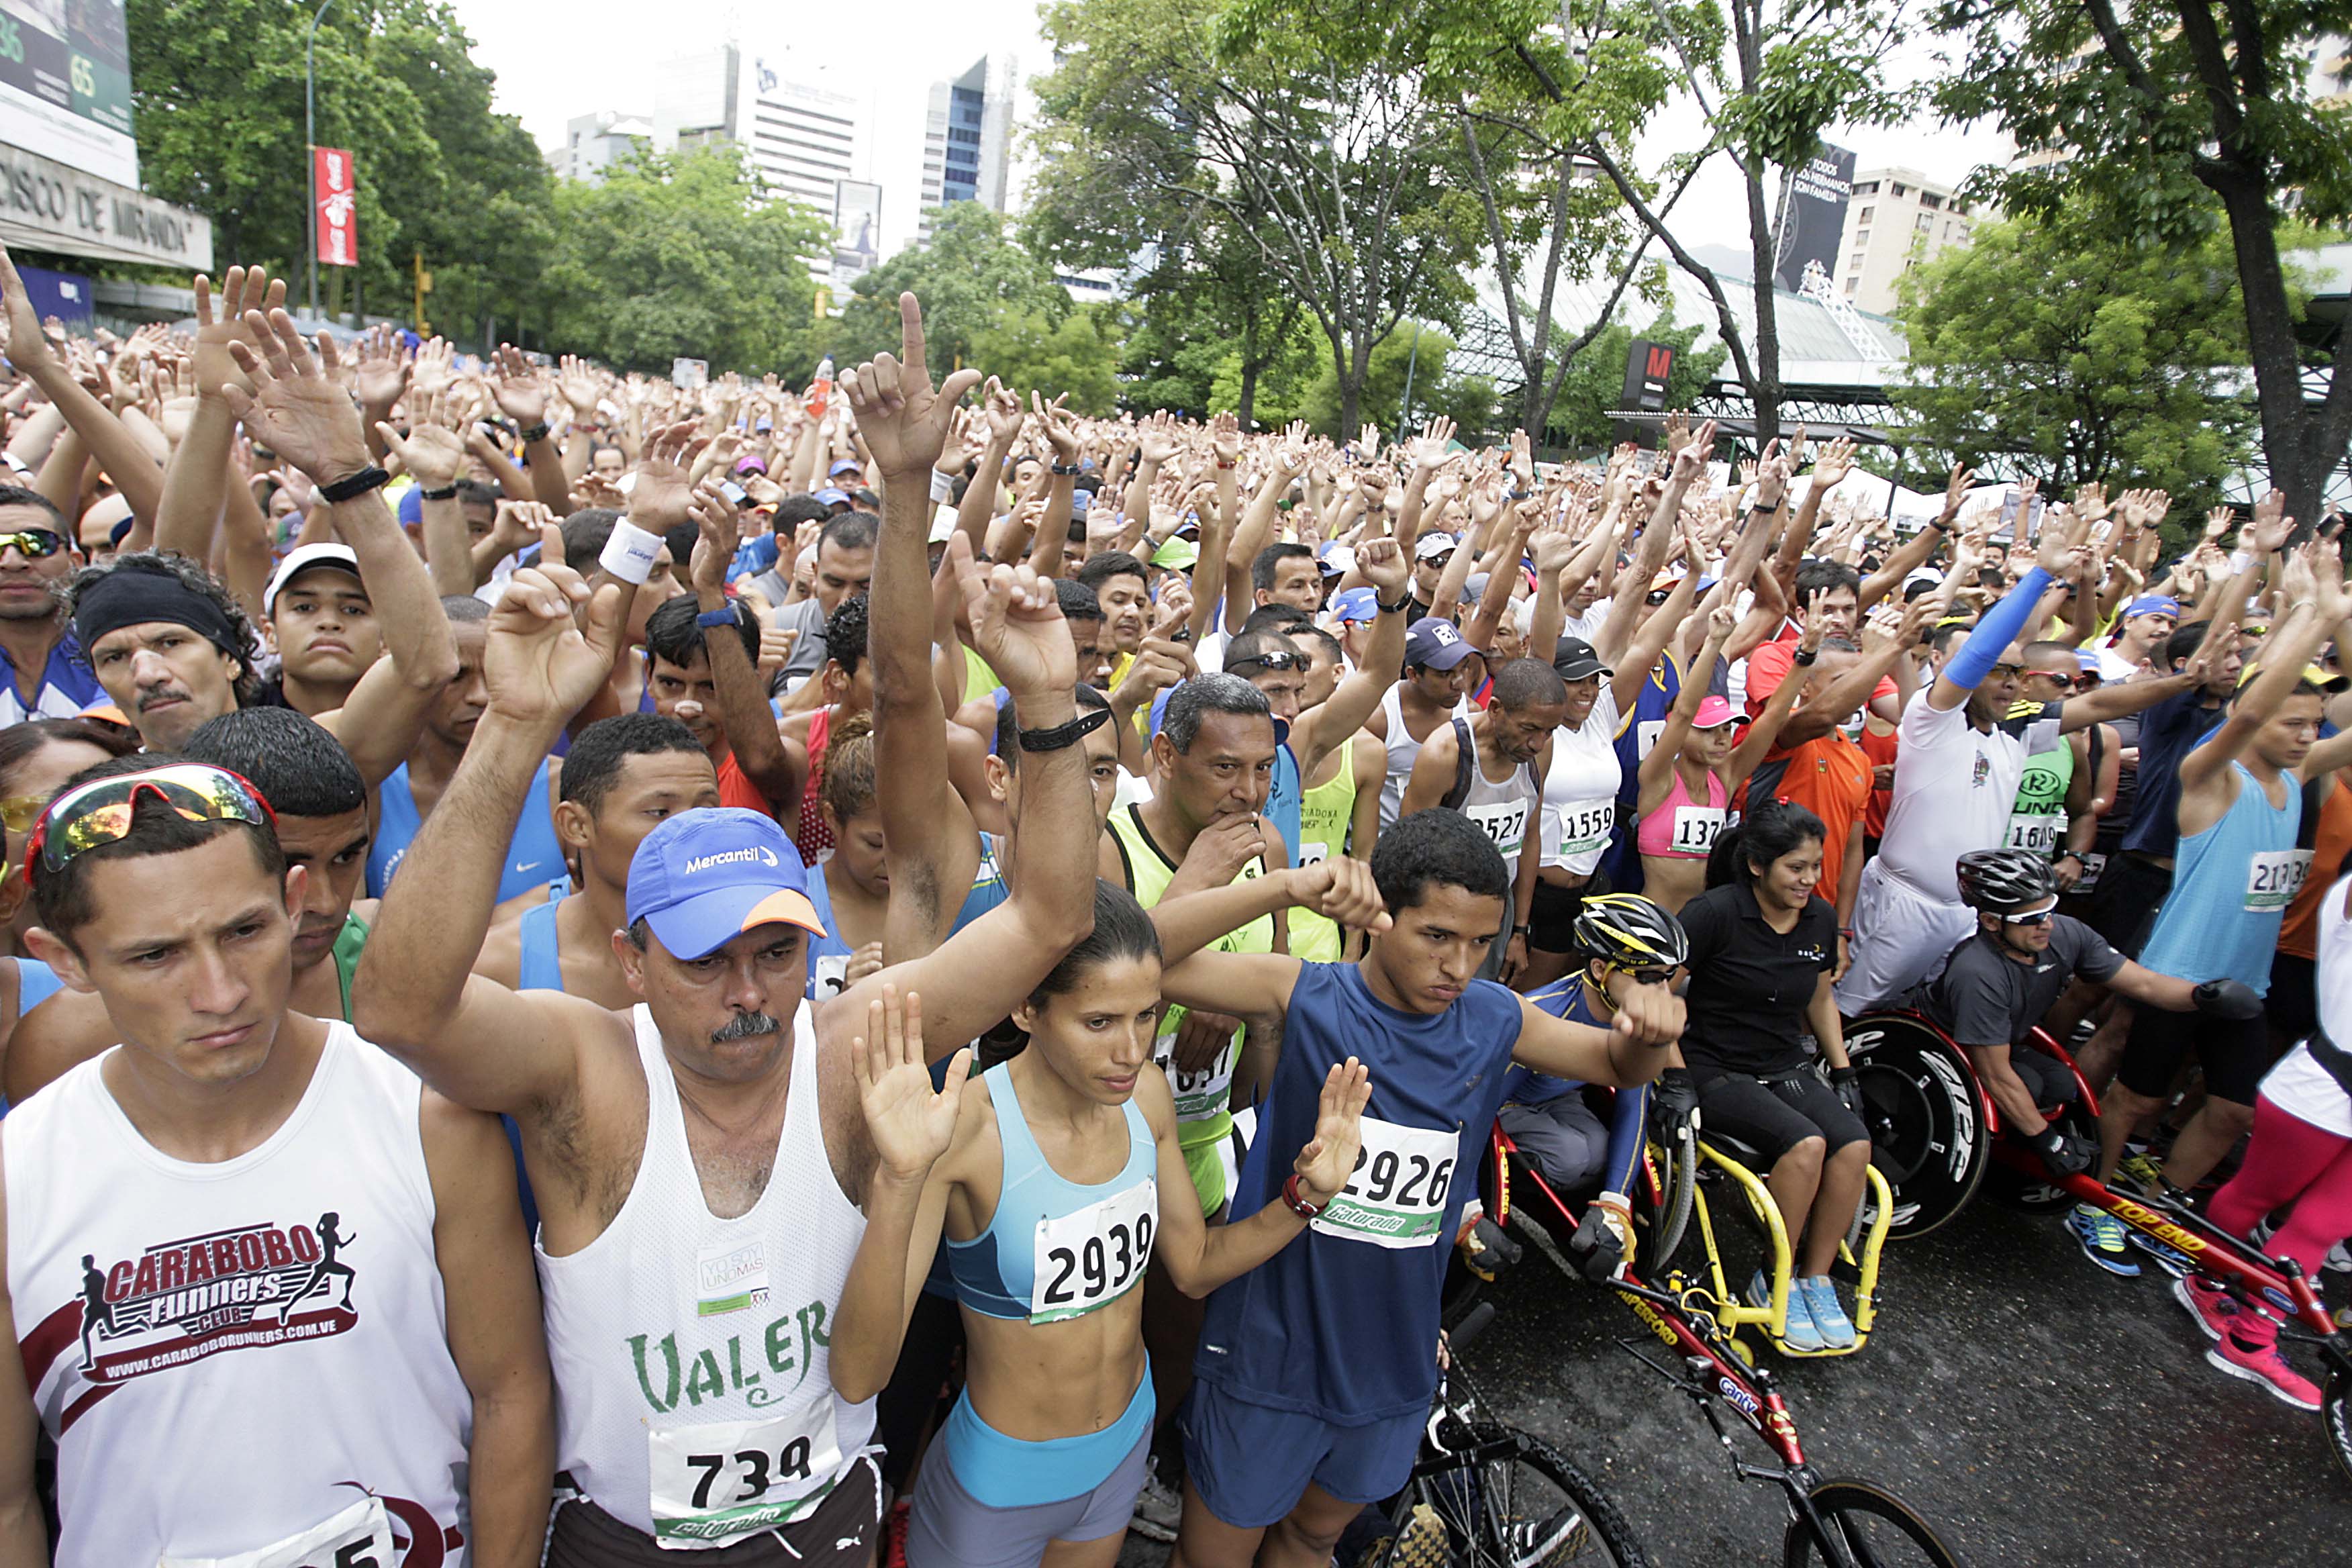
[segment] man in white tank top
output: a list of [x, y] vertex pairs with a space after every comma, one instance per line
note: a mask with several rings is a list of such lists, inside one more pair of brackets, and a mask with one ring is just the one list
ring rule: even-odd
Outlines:
[[[919, 959], [889, 966], [816, 1010], [803, 1005], [807, 931], [816, 926], [799, 858], [776, 825], [753, 812], [692, 810], [656, 826], [633, 858], [617, 954], [639, 1005], [619, 1013], [559, 992], [517, 993], [467, 972], [493, 907], [499, 847], [556, 732], [604, 684], [618, 646], [621, 592], [551, 563], [517, 573], [489, 626], [488, 706], [466, 756], [382, 911], [353, 991], [362, 1027], [460, 1102], [512, 1115], [542, 1217], [539, 1255], [560, 1413], [559, 1461], [583, 1496], [558, 1509], [548, 1562], [556, 1567], [675, 1563], [677, 1551], [730, 1547], [726, 1563], [864, 1568], [877, 1541], [880, 1486], [870, 1456], [874, 1396], [887, 1379], [919, 1281], [906, 1278], [908, 1238], [941, 1224], [938, 1204], [918, 1212], [929, 1164], [919, 1147], [901, 1158], [885, 1093], [861, 1094], [852, 1047], [887, 987], [921, 1001], [922, 1034], [941, 1055], [1008, 1016], [1091, 925], [1096, 824], [1081, 732], [1104, 715], [1078, 716], [1074, 648], [1050, 582], [1001, 564], [986, 575], [953, 544], [976, 648], [1010, 690], [1024, 752], [1017, 829], [1024, 868], [1007, 901]], [[954, 402], [978, 377], [961, 371], [935, 394], [923, 369], [919, 318], [908, 299], [906, 365], [887, 356], [844, 381], [886, 485], [871, 607], [878, 716], [887, 725], [929, 673], [929, 480]], [[910, 1065], [919, 1086], [897, 1100], [913, 1124], [948, 1105]]]
[[1404, 675], [1388, 690], [1365, 729], [1383, 739], [1387, 752], [1387, 773], [1381, 794], [1381, 826], [1385, 829], [1397, 821], [1404, 789], [1423, 744], [1452, 717], [1467, 714], [1465, 697], [1473, 669], [1465, 662], [1476, 652], [1450, 623], [1424, 617], [1407, 630]]
[[58, 796], [31, 860], [40, 925], [30, 941], [71, 989], [100, 999], [124, 1043], [72, 1068], [11, 1116], [4, 1132], [6, 1320], [20, 1353], [0, 1358], [0, 1557], [41, 1562], [43, 1523], [33, 1483], [36, 1425], [58, 1443], [58, 1565], [431, 1563], [516, 1568], [538, 1563], [550, 1496], [554, 1434], [551, 1390], [509, 1154], [496, 1120], [444, 1100], [343, 1024], [288, 1011], [307, 870], [289, 866], [265, 805], [236, 774], [150, 755], [108, 763]]

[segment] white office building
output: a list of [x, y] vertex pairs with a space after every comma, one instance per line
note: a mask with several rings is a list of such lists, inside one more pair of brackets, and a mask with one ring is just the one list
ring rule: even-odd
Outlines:
[[1013, 131], [1019, 79], [1017, 61], [1011, 55], [990, 55], [977, 61], [955, 79], [935, 82], [930, 90], [922, 165], [919, 241], [931, 237], [940, 207], [959, 201], [976, 201], [1000, 213], [1008, 211]]

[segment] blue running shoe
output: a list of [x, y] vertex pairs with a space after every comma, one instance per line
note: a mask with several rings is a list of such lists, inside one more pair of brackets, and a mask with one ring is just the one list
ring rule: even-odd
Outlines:
[[2079, 1205], [2070, 1212], [2066, 1222], [2087, 1258], [2103, 1269], [2121, 1277], [2137, 1277], [2141, 1271], [2139, 1265], [2128, 1258], [2125, 1237], [2126, 1226], [2105, 1212]]
[[1827, 1275], [1792, 1280], [1792, 1295], [1801, 1291], [1808, 1311], [1825, 1350], [1848, 1350], [1858, 1343], [1856, 1331], [1842, 1305], [1832, 1280]]
[[2186, 1255], [2158, 1239], [2136, 1228], [2126, 1228], [2126, 1239], [2131, 1246], [2147, 1254], [2161, 1268], [2176, 1279], [2185, 1279], [2192, 1270], [2191, 1261]]
[[[1793, 1279], [1787, 1300], [1784, 1331], [1778, 1340], [1785, 1350], [1801, 1353], [1817, 1352], [1824, 1348], [1821, 1334], [1814, 1325], [1804, 1294]], [[1759, 1268], [1752, 1278], [1747, 1293], [1749, 1305], [1769, 1309], [1771, 1301], [1771, 1282]]]

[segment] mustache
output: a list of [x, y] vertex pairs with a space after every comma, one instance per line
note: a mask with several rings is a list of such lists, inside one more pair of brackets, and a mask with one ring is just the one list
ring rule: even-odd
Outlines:
[[753, 1037], [776, 1034], [781, 1028], [780, 1021], [762, 1011], [737, 1015], [709, 1037], [712, 1044], [722, 1044]]

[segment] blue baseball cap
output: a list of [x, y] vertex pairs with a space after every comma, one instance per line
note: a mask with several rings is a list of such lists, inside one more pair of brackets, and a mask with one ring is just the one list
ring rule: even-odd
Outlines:
[[828, 934], [808, 895], [805, 868], [799, 851], [772, 817], [738, 806], [690, 809], [666, 819], [646, 835], [633, 856], [627, 879], [625, 913], [631, 926], [642, 918], [668, 952], [683, 960], [705, 957], [740, 933], [773, 921], [793, 925], [818, 936]]
[[1365, 623], [1376, 619], [1378, 613], [1376, 591], [1370, 587], [1359, 587], [1344, 591], [1331, 599], [1329, 607], [1336, 620], [1341, 623]]
[[2134, 600], [2126, 608], [2123, 618], [2126, 619], [2146, 614], [2162, 614], [2172, 617], [2177, 621], [2181, 614], [2181, 605], [2176, 598], [2160, 595], [2147, 595]]
[[1463, 639], [1457, 628], [1449, 621], [1427, 616], [1413, 623], [1408, 631], [1405, 661], [1407, 668], [1424, 667], [1444, 671], [1454, 668], [1477, 650]]
[[836, 478], [845, 472], [862, 473], [862, 465], [857, 459], [845, 458], [833, 463], [828, 469], [827, 478]]
[[814, 499], [829, 506], [850, 503], [853, 500], [846, 492], [837, 488], [826, 487], [813, 492]]

